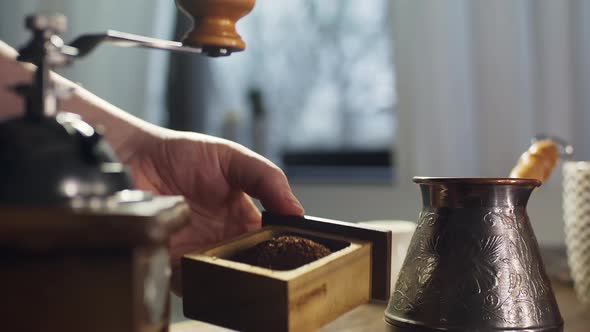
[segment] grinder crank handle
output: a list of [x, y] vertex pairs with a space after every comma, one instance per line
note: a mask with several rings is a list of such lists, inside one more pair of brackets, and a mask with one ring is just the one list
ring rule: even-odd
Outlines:
[[111, 30], [102, 33], [82, 35], [69, 45], [78, 49], [78, 56], [84, 56], [94, 49], [100, 42], [107, 42], [126, 47], [143, 47], [189, 53], [201, 53], [211, 57], [226, 56], [245, 49], [245, 43], [235, 29], [236, 22], [251, 11], [254, 6], [255, 0], [176, 0], [177, 6], [194, 21], [191, 30], [186, 33], [182, 42], [164, 40]]
[[192, 47], [184, 46], [182, 43], [173, 41], [165, 40], [137, 35], [113, 30], [109, 30], [103, 33], [87, 34], [78, 37], [69, 45], [78, 49], [77, 57], [82, 57], [87, 55], [101, 43], [106, 42], [119, 46], [126, 47], [141, 47], [166, 50], [189, 53], [196, 53], [194, 54], [204, 53], [203, 48]]

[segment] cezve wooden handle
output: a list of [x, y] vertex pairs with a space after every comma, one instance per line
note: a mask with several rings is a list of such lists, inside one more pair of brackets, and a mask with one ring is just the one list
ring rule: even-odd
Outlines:
[[543, 182], [548, 179], [557, 163], [560, 156], [559, 148], [555, 142], [549, 139], [543, 139], [533, 143], [527, 151], [521, 155], [516, 165], [510, 173], [509, 177], [514, 178], [532, 178], [537, 179]]

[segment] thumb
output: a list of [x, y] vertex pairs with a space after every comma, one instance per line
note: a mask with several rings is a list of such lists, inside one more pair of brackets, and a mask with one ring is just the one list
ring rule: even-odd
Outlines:
[[302, 215], [304, 211], [303, 207], [294, 195], [289, 185], [287, 178], [281, 169], [269, 160], [254, 152], [236, 143], [230, 143], [228, 150], [222, 158], [221, 165], [228, 183], [234, 188], [239, 189], [251, 196], [258, 199], [266, 210], [273, 213]]

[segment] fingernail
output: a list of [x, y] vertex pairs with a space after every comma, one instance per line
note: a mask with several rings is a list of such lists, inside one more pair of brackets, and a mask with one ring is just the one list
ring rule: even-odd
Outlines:
[[300, 210], [299, 214], [304, 214], [305, 211], [302, 205], [296, 197], [291, 193], [289, 193], [287, 197], [288, 201], [294, 206], [298, 208]]

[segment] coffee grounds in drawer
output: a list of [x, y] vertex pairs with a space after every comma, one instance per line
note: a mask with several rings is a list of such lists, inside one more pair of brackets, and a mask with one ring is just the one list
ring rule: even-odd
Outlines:
[[274, 270], [291, 270], [324, 257], [332, 253], [330, 249], [323, 245], [311, 240], [302, 237], [290, 235], [283, 235], [260, 243], [255, 246], [240, 252], [231, 258], [232, 260]]

